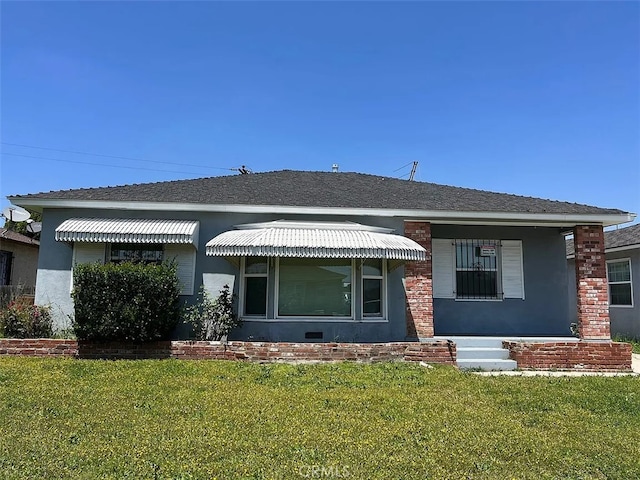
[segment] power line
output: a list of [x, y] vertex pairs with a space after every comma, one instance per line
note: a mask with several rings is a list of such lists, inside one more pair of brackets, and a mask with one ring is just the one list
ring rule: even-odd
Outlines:
[[[99, 166], [117, 168], [122, 168], [134, 170], [139, 170], [172, 173], [177, 173], [193, 175], [202, 175], [202, 173], [194, 172], [167, 170], [156, 169], [141, 167], [137, 167], [118, 165], [106, 164], [90, 162], [78, 161], [45, 157], [2, 152], [2, 155], [7, 155], [28, 158], [62, 162], [95, 166]], [[223, 170], [237, 170], [232, 168]]]
[[62, 153], [66, 153], [100, 157], [142, 162], [172, 165], [192, 167], [213, 169], [220, 170], [236, 170], [231, 168], [214, 167], [194, 164], [187, 164], [172, 162], [150, 160], [128, 157], [94, 153], [59, 149], [30, 145], [5, 142], [0, 142], [1, 144], [5, 145], [21, 147], [35, 149], [53, 151]]
[[405, 165], [401, 167], [400, 167], [393, 171], [394, 173], [402, 169], [408, 167], [406, 166], [412, 165], [413, 162], [410, 162]]

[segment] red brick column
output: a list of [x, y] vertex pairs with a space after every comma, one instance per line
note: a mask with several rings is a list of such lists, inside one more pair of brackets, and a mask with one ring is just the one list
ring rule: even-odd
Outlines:
[[608, 302], [608, 288], [606, 270], [604, 235], [602, 226], [596, 225], [578, 225], [574, 229], [575, 260], [578, 316], [578, 331], [581, 339], [610, 340], [610, 324]]
[[405, 266], [406, 315], [407, 337], [429, 338], [434, 336], [432, 280], [432, 267], [431, 224], [427, 222], [413, 222], [409, 221], [405, 224], [405, 236], [415, 241], [427, 250], [426, 261], [407, 262]]

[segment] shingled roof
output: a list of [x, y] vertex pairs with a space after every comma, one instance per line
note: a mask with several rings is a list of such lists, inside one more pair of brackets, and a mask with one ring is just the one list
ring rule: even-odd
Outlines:
[[29, 245], [34, 246], [39, 246], [39, 241], [27, 236], [13, 231], [6, 228], [0, 228], [0, 244], [2, 240], [9, 240], [15, 242]]
[[[605, 232], [605, 251], [616, 248], [635, 246], [640, 247], [640, 224], [636, 224], [631, 226]], [[575, 254], [574, 249], [574, 240], [567, 240], [566, 249], [567, 256], [571, 256]]]
[[620, 210], [500, 193], [364, 174], [282, 170], [256, 174], [224, 176], [141, 184], [57, 191], [9, 197], [15, 203], [27, 198], [32, 205], [34, 200], [60, 200], [134, 202], [161, 202], [215, 205], [251, 205], [416, 210], [484, 212], [617, 215], [627, 213]]

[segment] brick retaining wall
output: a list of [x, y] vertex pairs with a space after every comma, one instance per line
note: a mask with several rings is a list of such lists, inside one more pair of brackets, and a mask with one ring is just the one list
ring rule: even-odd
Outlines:
[[511, 341], [503, 341], [503, 347], [509, 350], [509, 358], [517, 362], [518, 368], [529, 369], [564, 369], [610, 371], [631, 371], [632, 348], [631, 344], [618, 342], [581, 341], [569, 342], [536, 342], [532, 343]]
[[456, 359], [456, 347], [453, 343], [441, 340], [428, 342], [354, 343], [286, 343], [264, 342], [240, 342], [234, 341], [226, 343], [199, 341], [176, 341], [154, 342], [143, 344], [131, 344], [119, 342], [104, 343], [51, 339], [0, 339], [0, 355], [50, 357], [64, 357], [94, 359], [156, 359], [165, 358], [188, 359], [218, 359], [266, 362], [291, 361], [358, 361], [363, 362], [386, 361], [400, 361], [437, 363], [455, 365]]

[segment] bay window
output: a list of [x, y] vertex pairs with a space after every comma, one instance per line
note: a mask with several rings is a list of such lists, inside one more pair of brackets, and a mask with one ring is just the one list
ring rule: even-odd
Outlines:
[[383, 317], [383, 299], [384, 297], [383, 292], [384, 286], [383, 281], [384, 277], [383, 264], [382, 260], [378, 259], [366, 259], [362, 264], [362, 317]]
[[245, 259], [244, 278], [245, 282], [244, 287], [244, 313], [249, 316], [266, 316], [267, 300], [268, 272], [268, 259], [264, 257], [249, 257]]
[[277, 316], [295, 316], [308, 317], [312, 316], [327, 317], [352, 317], [352, 261], [348, 259], [296, 258], [280, 258], [278, 273], [278, 303]]
[[379, 259], [318, 258], [282, 257], [276, 258], [254, 257], [245, 257], [242, 262], [241, 304], [243, 316], [250, 319], [254, 317], [275, 319], [302, 318], [323, 318], [335, 320], [374, 319], [385, 319], [385, 294], [386, 261]]

